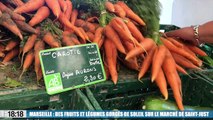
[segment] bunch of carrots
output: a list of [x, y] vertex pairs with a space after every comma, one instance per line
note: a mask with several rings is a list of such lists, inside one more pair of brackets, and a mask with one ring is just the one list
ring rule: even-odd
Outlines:
[[[165, 99], [168, 99], [168, 93], [167, 86], [169, 85], [173, 91], [175, 99], [179, 109], [183, 111], [181, 81], [178, 72], [188, 75], [186, 69], [196, 69], [201, 70], [202, 62], [196, 55], [207, 56], [205, 52], [193, 45], [187, 44], [176, 38], [160, 37], [160, 41], [155, 41], [152, 39], [144, 36], [140, 30], [140, 28], [146, 26], [146, 23], [132, 10], [128, 6], [125, 2], [121, 1], [109, 2], [111, 1], [104, 1], [103, 4], [105, 12], [102, 11], [100, 15], [94, 14], [88, 14], [84, 11], [73, 7], [73, 1], [67, 0], [30, 0], [25, 3], [20, 0], [10, 0], [6, 3], [0, 3], [0, 24], [11, 31], [20, 38], [19, 39], [8, 41], [6, 45], [0, 44], [0, 57], [4, 57], [2, 63], [5, 64], [18, 55], [22, 56], [20, 57], [22, 72], [19, 78], [20, 80], [24, 72], [25, 72], [33, 65], [38, 80], [42, 79], [42, 72], [39, 57], [39, 51], [50, 48], [54, 48], [66, 46], [70, 46], [89, 43], [96, 43], [101, 50], [106, 74], [108, 79], [111, 78], [114, 84], [117, 84], [118, 80], [118, 70], [117, 66], [118, 60], [131, 69], [139, 72], [138, 79], [141, 79], [150, 68], [151, 72], [151, 81], [156, 83]], [[28, 38], [22, 47], [20, 47], [23, 37], [22, 35], [23, 31], [28, 32]], [[101, 24], [102, 20], [101, 15], [109, 15], [104, 19], [106, 24]], [[24, 15], [28, 15], [29, 21], [25, 20]], [[25, 25], [29, 26], [22, 28], [24, 24]], [[5, 21], [6, 18], [10, 20]]]

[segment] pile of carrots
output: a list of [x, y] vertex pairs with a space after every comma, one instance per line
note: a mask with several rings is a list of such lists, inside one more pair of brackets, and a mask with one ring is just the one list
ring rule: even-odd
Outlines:
[[[78, 9], [73, 7], [72, 1], [68, 0], [30, 0], [25, 3], [20, 0], [10, 0], [6, 3], [0, 3], [0, 24], [18, 36], [17, 40], [10, 40], [4, 45], [0, 43], [0, 57], [2, 57], [2, 64], [5, 64], [15, 57], [20, 56], [21, 66], [23, 71], [22, 72], [19, 79], [21, 80], [22, 74], [30, 68], [30, 66], [34, 65], [34, 69], [38, 80], [42, 79], [42, 72], [39, 57], [39, 51], [50, 48], [55, 48], [65, 46], [70, 46], [89, 43], [97, 43], [101, 51], [102, 58], [104, 62], [105, 71], [108, 79], [112, 80], [115, 85], [118, 81], [118, 70], [117, 66], [118, 60], [132, 70], [135, 70], [139, 72], [138, 79], [141, 79], [150, 68], [151, 72], [151, 81], [156, 83], [165, 99], [168, 99], [168, 93], [167, 86], [169, 85], [173, 91], [175, 99], [179, 109], [183, 111], [181, 81], [178, 72], [188, 75], [186, 69], [196, 69], [201, 70], [202, 62], [196, 55], [207, 56], [205, 52], [193, 45], [187, 44], [176, 38], [160, 37], [160, 41], [155, 41], [150, 38], [145, 37], [139, 29], [147, 24], [135, 12], [131, 10], [125, 2], [121, 1], [111, 2], [106, 0], [103, 4], [106, 11], [100, 14], [107, 14], [111, 15], [105, 25], [100, 24], [99, 16], [95, 15], [90, 15], [85, 18], [84, 13]], [[28, 37], [23, 46], [19, 46], [23, 41], [23, 33], [27, 33]], [[24, 15], [29, 16], [27, 21]], [[29, 27], [22, 27], [25, 25]], [[50, 22], [44, 22], [46, 21], [52, 21]], [[57, 27], [56, 24], [60, 24]]]

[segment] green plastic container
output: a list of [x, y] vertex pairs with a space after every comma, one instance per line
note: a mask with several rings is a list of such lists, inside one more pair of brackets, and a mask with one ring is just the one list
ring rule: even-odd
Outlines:
[[[99, 84], [93, 85], [90, 86], [80, 90], [80, 89], [75, 90], [74, 93], [76, 94], [71, 101], [76, 104], [76, 105], [71, 108], [72, 109], [76, 109], [80, 110], [85, 108], [82, 106], [93, 106], [93, 110], [100, 110], [104, 109], [108, 110], [119, 109], [132, 109], [132, 110], [140, 108], [139, 104], [141, 104], [144, 97], [150, 95], [155, 94], [159, 94], [159, 91], [156, 85], [151, 83], [151, 81], [148, 76], [138, 82], [137, 77], [137, 72], [128, 70], [124, 67], [123, 66], [119, 72], [119, 75], [118, 82], [115, 86], [112, 81], [107, 81]], [[89, 103], [83, 104], [79, 104], [78, 102], [86, 99], [90, 102]]]
[[183, 92], [184, 104], [188, 104], [193, 106], [197, 106], [212, 107], [213, 109], [213, 69], [209, 69], [201, 72], [195, 71], [192, 74], [191, 72], [191, 76], [182, 76]]
[[[99, 84], [95, 86], [90, 86], [80, 90], [75, 90], [76, 94], [76, 95], [80, 100], [85, 99], [91, 102], [89, 103], [81, 104], [79, 105], [78, 102], [74, 102], [79, 106], [77, 107], [73, 108], [76, 109], [80, 110], [85, 106], [93, 106], [90, 108], [94, 107], [93, 108], [88, 110], [117, 110], [115, 109], [124, 110], [138, 110], [142, 109], [142, 106], [143, 102], [147, 96], [153, 95], [157, 95], [161, 96], [161, 95], [158, 89], [153, 83], [151, 86], [146, 84], [146, 82], [149, 82], [149, 79], [144, 79], [144, 84], [143, 84], [136, 80], [135, 80], [133, 76], [130, 83], [130, 77], [128, 80], [124, 80], [124, 81], [119, 79], [121, 82], [117, 85], [113, 85], [110, 81], [106, 82], [104, 86], [103, 86]], [[183, 101], [184, 105], [199, 106], [208, 107], [212, 107], [213, 109], [213, 85], [209, 84], [206, 79], [213, 80], [213, 77], [206, 77], [210, 74], [213, 74], [213, 70], [206, 70], [201, 73], [191, 72], [191, 76], [181, 76], [182, 81], [183, 97]], [[173, 95], [171, 90], [169, 90], [169, 99], [174, 101]], [[201, 76], [204, 75], [205, 77]]]
[[161, 24], [160, 26], [160, 30], [163, 32], [168, 32], [172, 30], [180, 29], [180, 27], [173, 25], [165, 24]]
[[[22, 90], [16, 89], [16, 94], [15, 92], [10, 94], [0, 95], [0, 109], [3, 110], [7, 110], [16, 109], [14, 110], [21, 109], [28, 109], [33, 110], [31, 109], [40, 110], [60, 110], [69, 109], [71, 105], [72, 92], [72, 91], [65, 92], [60, 94], [52, 95], [48, 95], [44, 89], [36, 90]], [[1, 93], [3, 93], [2, 90]]]

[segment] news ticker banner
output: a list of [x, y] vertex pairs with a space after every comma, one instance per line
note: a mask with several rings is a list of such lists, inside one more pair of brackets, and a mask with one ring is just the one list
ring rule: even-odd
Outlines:
[[0, 118], [213, 118], [213, 111], [191, 111], [193, 110], [187, 111], [153, 111], [135, 110], [117, 110], [109, 111], [111, 110], [96, 111], [68, 110], [0, 110]]

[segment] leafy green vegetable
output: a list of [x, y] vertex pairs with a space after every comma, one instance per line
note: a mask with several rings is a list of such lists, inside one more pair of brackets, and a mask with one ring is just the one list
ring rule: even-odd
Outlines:
[[[179, 110], [175, 102], [170, 100], [165, 100], [158, 96], [150, 96], [146, 97], [146, 98], [142, 106], [142, 109], [149, 110]], [[184, 109], [187, 110], [212, 110], [213, 108], [207, 107], [196, 106], [192, 106], [184, 105]]]
[[41, 25], [41, 29], [42, 27], [41, 31], [45, 31], [43, 32], [48, 31], [49, 31], [53, 34], [57, 35], [58, 36], [62, 36], [62, 30], [60, 28], [60, 24], [58, 22], [54, 22], [50, 19], [49, 18], [45, 20], [44, 20]]
[[6, 83], [5, 81], [4, 86], [13, 88], [16, 87], [22, 86], [22, 83], [17, 81], [18, 80], [10, 79], [12, 78], [7, 78]]
[[213, 66], [213, 59], [211, 57], [207, 56], [200, 56], [200, 58], [206, 62], [209, 66]]
[[97, 15], [99, 18], [99, 23], [103, 28], [107, 23], [107, 15], [108, 13], [105, 8], [104, 4], [106, 0], [73, 0], [72, 2], [74, 7], [80, 10], [83, 10], [88, 12], [94, 15]]

